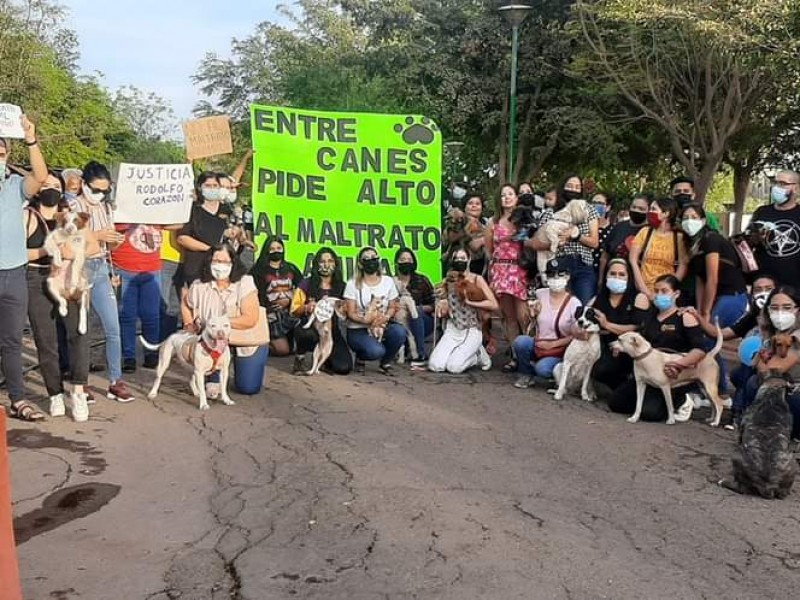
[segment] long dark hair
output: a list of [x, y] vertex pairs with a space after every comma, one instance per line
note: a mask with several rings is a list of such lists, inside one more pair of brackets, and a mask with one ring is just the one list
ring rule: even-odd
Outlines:
[[579, 174], [569, 174], [563, 179], [562, 183], [557, 190], [557, 196], [556, 205], [553, 209], [554, 213], [562, 209], [566, 206], [567, 202], [566, 198], [564, 196], [565, 185], [569, 180], [574, 178], [580, 180], [581, 192], [583, 197], [585, 190], [583, 179]]
[[211, 264], [215, 253], [219, 251], [224, 251], [228, 253], [231, 259], [232, 265], [231, 275], [229, 279], [231, 283], [236, 283], [241, 280], [246, 273], [246, 269], [238, 257], [232, 246], [228, 243], [223, 243], [211, 247], [206, 253], [202, 269], [200, 278], [203, 283], [207, 283], [214, 280], [211, 271]]
[[513, 183], [507, 182], [502, 185], [500, 189], [500, 193], [497, 198], [495, 207], [494, 218], [495, 225], [499, 222], [503, 215], [504, 210], [502, 204], [502, 190], [507, 187], [508, 187], [514, 190], [515, 194], [518, 198], [519, 194], [518, 189]]
[[340, 259], [333, 249], [329, 247], [321, 247], [314, 255], [312, 271], [309, 276], [309, 286], [308, 293], [309, 297], [319, 300], [322, 296], [322, 276], [318, 274], [317, 266], [323, 254], [329, 254], [333, 257], [335, 264], [335, 268], [331, 278], [331, 286], [330, 291], [334, 294], [342, 294], [345, 286], [343, 277]]
[[217, 173], [209, 171], [204, 171], [197, 176], [195, 183], [196, 202], [201, 205], [204, 201], [202, 194], [201, 189], [204, 183], [208, 180], [216, 180], [219, 184], [219, 177]]
[[604, 281], [597, 295], [596, 304], [601, 302], [603, 307], [610, 307], [610, 297], [611, 293], [605, 283], [608, 277], [608, 273], [612, 264], [624, 264], [627, 274], [627, 287], [622, 296], [622, 306], [633, 306], [638, 292], [636, 288], [634, 279], [630, 265], [625, 259], [615, 258], [608, 262], [604, 276]]
[[780, 285], [771, 292], [766, 301], [762, 310], [764, 326], [769, 336], [775, 335], [777, 331], [769, 317], [769, 306], [774, 296], [778, 294], [781, 294], [789, 296], [795, 304], [796, 307], [800, 307], [800, 293], [795, 287], [788, 285]]

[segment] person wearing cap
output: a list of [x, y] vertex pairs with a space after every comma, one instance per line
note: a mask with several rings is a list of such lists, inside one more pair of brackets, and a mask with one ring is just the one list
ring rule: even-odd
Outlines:
[[36, 405], [25, 399], [22, 359], [22, 342], [28, 302], [27, 266], [28, 260], [23, 208], [26, 202], [37, 194], [48, 177], [48, 170], [37, 140], [35, 125], [23, 114], [21, 121], [25, 144], [28, 148], [31, 171], [26, 177], [7, 173], [7, 160], [10, 153], [9, 142], [0, 138], [0, 241], [0, 332], [0, 361], [11, 406], [10, 414], [23, 420], [34, 421], [45, 419], [45, 415]]
[[564, 258], [557, 258], [548, 262], [546, 270], [547, 288], [536, 290], [535, 296], [528, 301], [531, 314], [532, 328], [531, 335], [520, 335], [513, 341], [513, 351], [516, 358], [518, 377], [514, 385], [522, 389], [530, 387], [534, 382], [534, 377], [552, 379], [554, 370], [561, 361], [568, 345], [572, 340], [572, 333], [575, 323], [576, 310], [582, 305], [581, 301], [568, 290], [570, 275], [568, 271], [569, 265]]

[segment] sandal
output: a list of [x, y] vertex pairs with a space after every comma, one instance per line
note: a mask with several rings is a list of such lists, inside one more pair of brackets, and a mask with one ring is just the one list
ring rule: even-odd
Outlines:
[[46, 416], [44, 412], [39, 409], [36, 405], [29, 401], [23, 400], [11, 405], [10, 412], [10, 416], [11, 416], [20, 420], [30, 422], [36, 422], [46, 420]]
[[506, 373], [510, 373], [518, 371], [517, 370], [517, 361], [512, 359], [501, 368], [502, 372]]

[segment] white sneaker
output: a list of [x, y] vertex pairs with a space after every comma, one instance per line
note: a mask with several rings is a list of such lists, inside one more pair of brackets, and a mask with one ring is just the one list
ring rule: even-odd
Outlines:
[[89, 420], [89, 409], [87, 401], [87, 395], [84, 393], [73, 393], [71, 396], [71, 409], [72, 417], [75, 422], [84, 422]]
[[687, 422], [691, 417], [694, 407], [694, 403], [692, 399], [688, 398], [689, 394], [687, 394], [687, 398], [681, 406], [675, 413], [675, 421], [680, 422]]
[[692, 392], [686, 394], [686, 402], [692, 401], [694, 408], [698, 408], [710, 407], [711, 403], [704, 395], [697, 393]]
[[58, 394], [50, 397], [50, 405], [49, 412], [51, 417], [62, 417], [66, 415], [66, 410], [63, 392]]
[[489, 371], [492, 367], [492, 361], [490, 356], [484, 347], [481, 345], [478, 352], [478, 364], [483, 371]]
[[215, 400], [219, 398], [221, 393], [221, 387], [219, 383], [213, 382], [206, 382], [206, 394], [207, 398], [211, 400]]

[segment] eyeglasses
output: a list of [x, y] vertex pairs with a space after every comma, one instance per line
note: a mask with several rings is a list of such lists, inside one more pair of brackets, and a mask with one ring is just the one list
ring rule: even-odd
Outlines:
[[108, 189], [102, 189], [96, 188], [89, 184], [87, 184], [87, 186], [91, 193], [96, 194], [106, 194], [110, 193], [111, 189], [110, 185]]

